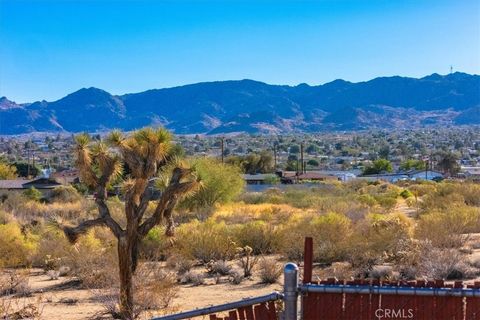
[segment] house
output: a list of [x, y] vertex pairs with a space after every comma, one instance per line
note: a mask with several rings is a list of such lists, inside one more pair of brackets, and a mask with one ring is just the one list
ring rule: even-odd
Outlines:
[[243, 174], [242, 177], [247, 184], [269, 184], [278, 179], [278, 176], [274, 174]]
[[444, 179], [444, 175], [441, 173], [437, 171], [429, 170], [416, 170], [408, 172], [408, 175], [411, 180], [440, 180]]
[[288, 171], [279, 171], [280, 178], [282, 183], [288, 184], [292, 184], [301, 182], [314, 181], [318, 182], [319, 181], [325, 181], [340, 180], [340, 178], [335, 175], [331, 174], [325, 174], [320, 172], [312, 171], [307, 171], [303, 173], [302, 172]]
[[465, 177], [466, 179], [478, 182], [480, 182], [480, 167], [468, 166], [462, 166], [461, 168], [461, 172]]
[[369, 181], [374, 181], [381, 180], [393, 183], [403, 180], [440, 180], [444, 178], [443, 174], [439, 172], [430, 170], [414, 170], [410, 171], [394, 173], [384, 173], [372, 175], [364, 175], [357, 178], [363, 179]]
[[24, 180], [20, 179], [10, 180], [0, 180], [0, 193], [4, 193], [8, 191], [12, 192], [20, 192], [24, 191], [33, 187], [38, 190], [44, 195], [48, 195], [52, 189], [56, 187], [61, 185], [61, 184], [52, 179], [48, 178], [42, 178], [44, 177], [32, 180]]
[[379, 174], [367, 175], [359, 176], [358, 179], [370, 181], [380, 181], [378, 180], [386, 181], [392, 183], [403, 180], [409, 180], [409, 176], [407, 174], [401, 173], [385, 173], [383, 174]]

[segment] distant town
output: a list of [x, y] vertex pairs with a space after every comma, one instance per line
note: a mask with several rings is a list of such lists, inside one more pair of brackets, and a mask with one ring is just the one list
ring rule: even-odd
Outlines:
[[[178, 135], [174, 137], [178, 147], [178, 152], [190, 157], [212, 157], [240, 167], [243, 172], [243, 178], [251, 190], [258, 190], [253, 185], [260, 185], [310, 183], [327, 180], [346, 181], [357, 178], [371, 181], [380, 180], [391, 182], [422, 179], [431, 180], [454, 179], [480, 180], [480, 129], [474, 125], [464, 127], [434, 128], [411, 130], [320, 133], [316, 134], [268, 135], [232, 134], [219, 136], [199, 135]], [[20, 136], [0, 136], [0, 156], [2, 161], [15, 166], [18, 178], [0, 183], [0, 189], [28, 189], [37, 178], [43, 178], [41, 183], [33, 184], [38, 188], [52, 188], [57, 184], [74, 184], [79, 182], [72, 154], [73, 134], [53, 134], [44, 133]], [[103, 134], [92, 134], [93, 139], [101, 139]]]

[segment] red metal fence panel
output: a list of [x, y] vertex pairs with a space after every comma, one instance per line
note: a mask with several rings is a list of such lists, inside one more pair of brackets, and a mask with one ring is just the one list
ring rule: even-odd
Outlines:
[[[315, 290], [308, 290], [311, 282], [313, 267], [312, 259], [313, 255], [313, 244], [311, 238], [306, 238], [305, 242], [303, 287], [302, 304], [303, 320], [338, 320], [397, 319], [432, 320], [480, 320], [480, 297], [472, 296], [472, 292], [467, 292], [466, 297], [459, 294], [455, 289], [464, 289], [463, 281], [456, 281], [452, 284], [445, 284], [443, 280], [427, 281], [422, 280], [414, 281], [402, 281], [398, 282], [371, 280], [354, 280], [345, 282], [332, 279], [320, 281], [320, 286], [316, 286]], [[466, 287], [473, 289], [480, 289], [480, 281]], [[430, 292], [419, 294], [414, 288], [419, 288]], [[406, 288], [411, 289], [409, 294], [404, 293]], [[330, 285], [333, 290], [325, 290]], [[380, 286], [383, 290], [374, 290]], [[346, 287], [350, 290], [341, 290]], [[438, 294], [441, 290], [444, 294]]]
[[[466, 300], [466, 314], [465, 319], [468, 320], [480, 320], [480, 298], [472, 297], [467, 297]], [[480, 282], [476, 282], [472, 285], [466, 286], [473, 289], [480, 289]]]
[[258, 304], [258, 305], [243, 307], [228, 312], [228, 316], [222, 318], [216, 314], [209, 314], [210, 320], [277, 320], [277, 314], [276, 307], [274, 301], [269, 301], [271, 302]]
[[[303, 320], [337, 320], [390, 319], [439, 320], [480, 320], [480, 297], [466, 297], [447, 295], [435, 295], [434, 289], [442, 289], [455, 288], [460, 289], [465, 288], [460, 280], [453, 285], [444, 285], [443, 281], [437, 281], [425, 284], [425, 281], [402, 283], [383, 282], [379, 284], [384, 288], [398, 288], [401, 292], [401, 288], [430, 288], [434, 294], [429, 296], [397, 293], [382, 294], [365, 292], [366, 287], [377, 288], [372, 284], [367, 285], [361, 281], [349, 281], [344, 284], [351, 286], [356, 286], [363, 289], [362, 293], [350, 292], [335, 293], [325, 292], [307, 292], [302, 295]], [[325, 289], [330, 285], [337, 287], [339, 283], [331, 280], [320, 281]], [[480, 290], [480, 281], [476, 287], [468, 286]]]

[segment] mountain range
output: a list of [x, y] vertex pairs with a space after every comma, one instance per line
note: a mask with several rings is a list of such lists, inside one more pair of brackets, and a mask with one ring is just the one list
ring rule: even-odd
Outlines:
[[18, 104], [5, 97], [0, 98], [0, 134], [9, 135], [33, 132], [99, 132], [115, 128], [130, 130], [149, 125], [163, 126], [179, 134], [191, 134], [195, 133], [216, 134], [237, 132], [268, 133], [312, 132], [330, 130], [357, 130], [375, 128], [410, 128], [428, 125], [451, 125], [480, 124], [480, 76], [457, 72], [446, 75], [433, 74], [422, 78], [413, 78], [396, 76], [375, 78], [369, 81], [355, 83], [339, 80], [316, 86], [301, 84], [296, 86], [276, 85], [250, 80], [207, 82], [121, 95], [114, 95], [97, 88], [84, 88], [53, 102], [42, 101]]

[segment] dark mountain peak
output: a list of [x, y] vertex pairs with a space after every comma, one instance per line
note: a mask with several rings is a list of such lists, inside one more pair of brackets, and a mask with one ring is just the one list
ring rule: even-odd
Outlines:
[[57, 106], [63, 106], [67, 105], [72, 106], [77, 106], [93, 104], [103, 104], [108, 102], [114, 99], [112, 95], [106, 91], [93, 87], [88, 88], [83, 88], [70, 94], [65, 97], [51, 103]]
[[438, 81], [443, 79], [445, 77], [437, 73], [433, 73], [433, 74], [426, 76], [420, 79], [421, 80], [425, 80]]
[[216, 81], [212, 82], [203, 82], [191, 85], [193, 86], [208, 87], [210, 88], [215, 87], [231, 88], [233, 89], [240, 88], [244, 89], [253, 88], [258, 88], [268, 86], [272, 86], [270, 85], [259, 81], [248, 79], [243, 79], [239, 80]]
[[296, 86], [298, 88], [309, 88], [310, 86], [309, 84], [305, 83], [301, 83]]
[[[94, 87], [84, 88], [54, 102], [45, 101], [18, 105], [4, 97], [0, 99], [0, 134], [14, 134], [32, 131], [64, 130], [69, 132], [108, 130], [112, 128], [131, 130], [144, 126], [161, 124], [173, 131], [182, 134], [216, 132], [271, 132], [280, 133], [324, 130], [329, 129], [357, 129], [419, 126], [428, 123], [443, 125], [467, 123], [479, 123], [477, 115], [480, 104], [480, 76], [457, 72], [449, 75], [433, 74], [420, 79], [399, 76], [379, 77], [369, 81], [355, 83], [339, 79], [322, 85], [312, 86], [303, 83], [296, 86], [274, 85], [249, 79], [197, 83], [170, 88], [158, 89], [118, 96]], [[5, 106], [19, 106], [14, 108]]]
[[446, 76], [447, 79], [451, 81], [453, 80], [454, 81], [464, 80], [472, 78], [479, 78], [479, 76], [474, 74], [472, 75], [462, 72], [457, 72], [451, 73], [447, 75]]
[[444, 75], [441, 75], [437, 73], [434, 73], [430, 75], [424, 77], [419, 80], [441, 81], [446, 81], [444, 80], [453, 81], [458, 81], [479, 78], [479, 76], [474, 74], [470, 74], [462, 72], [455, 72]]
[[342, 79], [336, 79], [332, 81], [325, 84], [323, 85], [339, 85], [349, 84], [353, 83]]
[[112, 95], [111, 94], [104, 90], [98, 88], [92, 87], [88, 87], [90, 88], [83, 88], [72, 93], [68, 95], [64, 98], [63, 99], [70, 97], [87, 97], [85, 96], [93, 97], [91, 96], [100, 97], [109, 97]]
[[336, 89], [343, 88], [348, 86], [352, 84], [351, 82], [341, 79], [337, 79], [330, 82], [324, 84], [320, 86], [320, 87]]
[[0, 97], [0, 108], [6, 109], [10, 108], [21, 107], [18, 104], [13, 101], [9, 100], [7, 97], [3, 96], [4, 97]]

